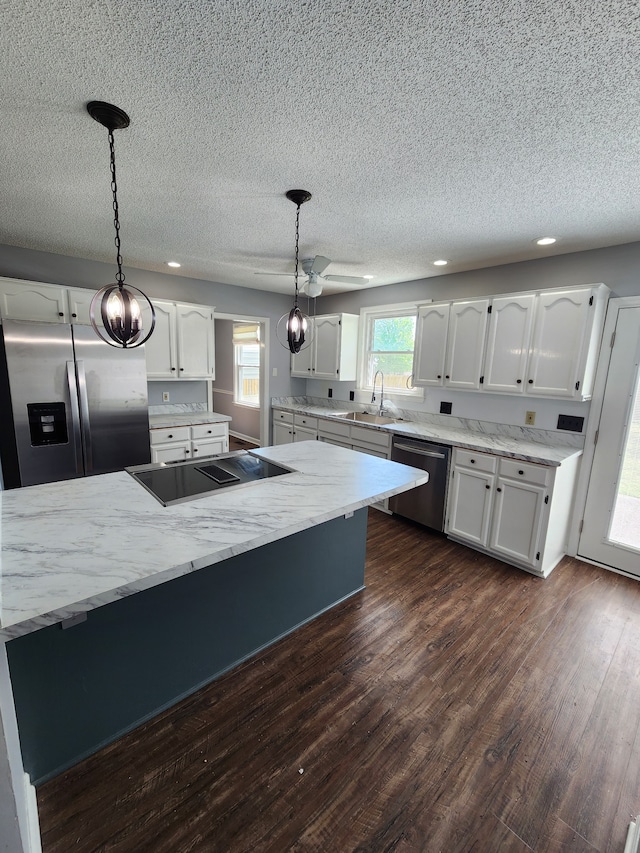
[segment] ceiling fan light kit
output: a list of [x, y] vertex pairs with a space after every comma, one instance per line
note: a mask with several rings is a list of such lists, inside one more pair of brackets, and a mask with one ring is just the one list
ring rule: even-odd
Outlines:
[[[155, 326], [155, 311], [148, 297], [137, 288], [124, 284], [125, 277], [123, 272], [120, 242], [120, 230], [113, 130], [127, 128], [130, 123], [129, 116], [118, 107], [101, 101], [92, 101], [87, 104], [87, 111], [92, 118], [107, 128], [110, 150], [111, 182], [113, 201], [117, 270], [115, 283], [110, 284], [97, 291], [90, 304], [90, 322], [99, 338], [111, 346], [123, 348], [133, 348], [142, 345], [151, 335]], [[145, 332], [143, 315], [151, 318]]]

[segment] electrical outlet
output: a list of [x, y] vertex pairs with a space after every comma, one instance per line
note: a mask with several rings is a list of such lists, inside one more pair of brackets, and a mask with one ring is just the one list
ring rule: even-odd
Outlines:
[[557, 429], [572, 431], [577, 432], [582, 432], [584, 423], [584, 417], [580, 416], [570, 416], [562, 414], [558, 416]]
[[350, 391], [349, 394], [349, 399], [350, 401], [354, 401], [355, 397], [355, 393], [354, 391]]
[[333, 392], [332, 388], [329, 388], [328, 391], [328, 398], [332, 398], [333, 394]]
[[163, 393], [162, 391], [162, 401], [166, 403], [170, 401], [170, 394], [168, 391], [164, 391]]
[[452, 412], [452, 403], [450, 402], [441, 402], [440, 405], [440, 413], [451, 414]]
[[525, 424], [528, 425], [533, 425], [535, 424], [535, 420], [536, 414], [534, 411], [527, 411], [525, 417]]

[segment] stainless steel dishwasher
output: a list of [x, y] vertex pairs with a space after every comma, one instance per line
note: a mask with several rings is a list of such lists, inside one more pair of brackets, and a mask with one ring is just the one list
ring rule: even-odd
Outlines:
[[428, 483], [389, 498], [389, 508], [392, 512], [439, 531], [443, 531], [450, 453], [451, 447], [418, 439], [406, 438], [400, 435], [394, 435], [392, 443], [391, 460], [425, 470], [430, 474]]

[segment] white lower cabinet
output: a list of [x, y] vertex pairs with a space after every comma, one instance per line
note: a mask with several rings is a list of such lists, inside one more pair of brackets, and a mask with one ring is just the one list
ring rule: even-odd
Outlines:
[[229, 448], [228, 431], [228, 422], [221, 423], [210, 423], [186, 426], [150, 429], [151, 456], [152, 462], [171, 462], [210, 456], [228, 452]]
[[273, 444], [277, 445], [309, 440], [317, 440], [317, 418], [311, 417], [306, 415], [274, 410], [273, 417]]
[[527, 462], [455, 448], [453, 457], [447, 511], [446, 532], [450, 537], [497, 557], [504, 561], [542, 576], [547, 576], [564, 554], [569, 530], [571, 499], [576, 477], [579, 454], [556, 467]]

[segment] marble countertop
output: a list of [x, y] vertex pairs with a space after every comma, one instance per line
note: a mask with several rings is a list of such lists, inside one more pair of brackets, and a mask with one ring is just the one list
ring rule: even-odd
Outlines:
[[426, 472], [317, 441], [310, 441], [260, 449], [255, 453], [296, 470], [290, 474], [260, 481], [242, 489], [230, 490], [165, 508], [125, 471], [0, 492], [0, 637], [6, 640], [44, 627], [314, 526], [426, 482]]
[[196, 425], [200, 424], [230, 422], [232, 421], [232, 417], [214, 412], [208, 411], [206, 412], [199, 412], [172, 414], [156, 415], [149, 415], [149, 423], [151, 429]]
[[[556, 467], [566, 460], [582, 453], [582, 449], [574, 447], [539, 443], [526, 437], [520, 438], [485, 432], [477, 432], [439, 424], [403, 420], [388, 425], [378, 425], [358, 422], [356, 426], [434, 441], [480, 452], [484, 451], [503, 456]], [[345, 423], [355, 424], [353, 420], [346, 420], [337, 410], [320, 406], [297, 403], [273, 405], [274, 409], [287, 411], [332, 420], [340, 420]]]

